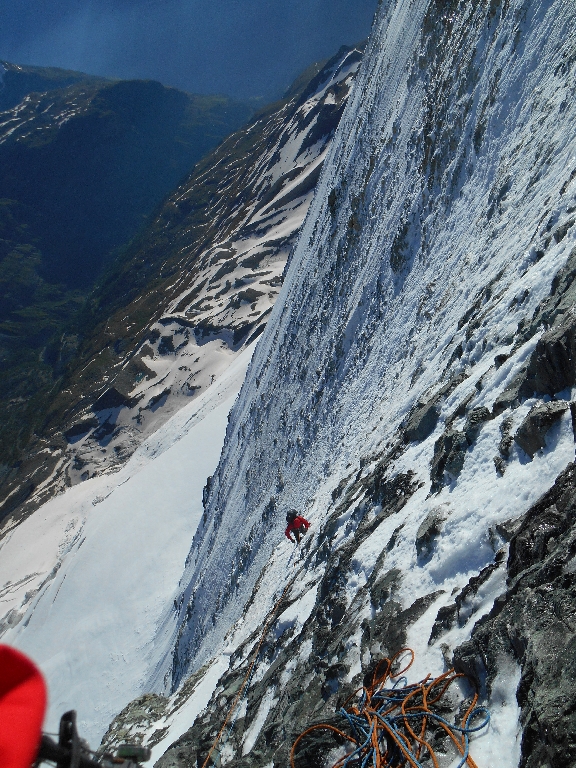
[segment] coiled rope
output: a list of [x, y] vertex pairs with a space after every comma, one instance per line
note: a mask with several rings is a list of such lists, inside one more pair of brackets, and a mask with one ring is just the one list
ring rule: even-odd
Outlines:
[[[264, 626], [260, 639], [240, 688], [230, 708], [222, 726], [215, 739], [201, 768], [207, 768], [213, 753], [221, 740], [227, 725], [231, 718], [251, 681], [254, 669], [267, 633], [271, 625], [274, 620], [279, 607], [303, 569], [301, 568], [285, 587], [280, 597], [276, 602], [268, 615], [268, 618]], [[231, 725], [230, 730], [231, 731], [235, 721], [235, 718]]]
[[[421, 761], [429, 755], [435, 768], [440, 768], [437, 754], [426, 737], [431, 725], [439, 726], [449, 737], [461, 755], [457, 768], [467, 765], [471, 768], [478, 768], [469, 753], [469, 735], [488, 726], [490, 715], [486, 707], [476, 706], [479, 697], [476, 692], [459, 726], [451, 723], [430, 708], [438, 704], [454, 681], [464, 676], [453, 669], [431, 680], [431, 674], [417, 684], [409, 684], [404, 674], [414, 663], [414, 651], [405, 647], [391, 659], [385, 658], [377, 666], [370, 686], [360, 688], [347, 699], [339, 712], [347, 721], [349, 733], [326, 723], [312, 726], [299, 735], [292, 747], [290, 754], [291, 768], [296, 768], [295, 757], [298, 746], [307, 735], [318, 730], [331, 731], [352, 745], [352, 751], [337, 761], [331, 768], [401, 768], [408, 765], [412, 768], [423, 768]], [[404, 668], [394, 673], [392, 668], [406, 652], [411, 658]], [[484, 720], [473, 727], [470, 723], [482, 715]], [[347, 704], [360, 694], [359, 699], [354, 705]], [[380, 672], [384, 664], [385, 670]]]

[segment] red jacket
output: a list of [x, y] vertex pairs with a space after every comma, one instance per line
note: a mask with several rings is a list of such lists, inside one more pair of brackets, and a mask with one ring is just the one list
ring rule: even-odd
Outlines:
[[306, 519], [301, 516], [297, 516], [293, 521], [289, 523], [286, 529], [285, 533], [286, 537], [292, 540], [290, 534], [304, 526], [307, 531], [310, 526], [310, 524]]
[[41, 737], [41, 731], [46, 705], [46, 688], [42, 675], [33, 663], [25, 656], [11, 647], [0, 645], [0, 767], [5, 768], [30, 768], [37, 755]]

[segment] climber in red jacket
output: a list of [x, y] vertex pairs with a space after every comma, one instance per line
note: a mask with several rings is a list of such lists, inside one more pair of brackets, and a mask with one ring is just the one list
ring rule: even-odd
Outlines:
[[[304, 517], [300, 516], [296, 510], [292, 510], [288, 512], [286, 519], [288, 524], [285, 533], [286, 537], [293, 543], [299, 544], [301, 536], [305, 534], [310, 526], [310, 524]], [[293, 533], [296, 539], [295, 542], [291, 535]]]
[[41, 731], [46, 705], [46, 687], [41, 673], [27, 657], [9, 646], [0, 645], [0, 767], [5, 768], [30, 768], [36, 758], [41, 739]]

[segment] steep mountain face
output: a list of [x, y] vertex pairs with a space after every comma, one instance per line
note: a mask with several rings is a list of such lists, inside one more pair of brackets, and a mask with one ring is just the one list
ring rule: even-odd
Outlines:
[[90, 299], [85, 322], [97, 326], [80, 351], [73, 368], [51, 405], [47, 425], [20, 469], [4, 483], [5, 494], [13, 494], [8, 501], [23, 515], [52, 493], [111, 469], [117, 469], [152, 432], [219, 378], [235, 358], [262, 332], [281, 286], [286, 262], [313, 196], [324, 159], [348, 97], [362, 54], [362, 48], [343, 48], [330, 62], [312, 68], [299, 79], [283, 101], [266, 109], [246, 127], [231, 136], [203, 160], [181, 186], [169, 196], [149, 228], [108, 273]]
[[[574, 765], [574, 515], [574, 299], [576, 287], [576, 103], [576, 13], [573, 5], [557, 0], [486, 0], [478, 3], [392, 0], [381, 4], [358, 78], [335, 138], [282, 288], [230, 419], [220, 464], [208, 487], [204, 514], [191, 549], [177, 607], [180, 626], [177, 643], [158, 670], [168, 688], [132, 704], [113, 725], [104, 743], [135, 733], [154, 745], [158, 768], [203, 765], [216, 738], [213, 764], [243, 767], [286, 765], [294, 738], [314, 721], [346, 726], [336, 711], [349, 694], [371, 679], [379, 661], [409, 646], [416, 654], [408, 682], [439, 675], [454, 664], [474, 683], [493, 717], [484, 735], [471, 738], [471, 754], [479, 766]], [[344, 750], [326, 731], [319, 741], [303, 742], [296, 765], [332, 765]], [[283, 537], [285, 511], [294, 507], [311, 520], [312, 528], [296, 555]], [[459, 764], [449, 743], [436, 735], [433, 743], [447, 766]], [[457, 715], [460, 701], [448, 702], [445, 716]]]
[[40, 428], [62, 377], [77, 353], [85, 328], [77, 321], [87, 296], [114, 251], [137, 233], [158, 204], [200, 158], [251, 116], [252, 108], [224, 97], [193, 96], [150, 81], [113, 82], [76, 73], [4, 64], [3, 86], [0, 90], [0, 118], [0, 357], [3, 369], [0, 378], [0, 447], [1, 477], [12, 474], [13, 465], [20, 459], [32, 432]]

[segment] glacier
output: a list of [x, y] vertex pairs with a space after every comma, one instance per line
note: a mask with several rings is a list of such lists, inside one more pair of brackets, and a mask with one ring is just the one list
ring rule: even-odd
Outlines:
[[199, 398], [189, 404], [140, 446], [120, 472], [91, 479], [50, 500], [20, 525], [14, 527], [0, 543], [0, 581], [4, 584], [1, 595], [5, 615], [2, 641], [20, 648], [37, 662], [48, 680], [50, 706], [45, 727], [54, 732], [64, 711], [77, 709], [80, 734], [96, 745], [113, 716], [141, 691], [157, 666], [161, 638], [174, 636], [175, 629], [172, 605], [190, 541], [202, 513], [202, 494], [206, 479], [217, 465], [230, 407], [236, 398], [253, 350], [253, 344], [236, 358], [226, 373]]

